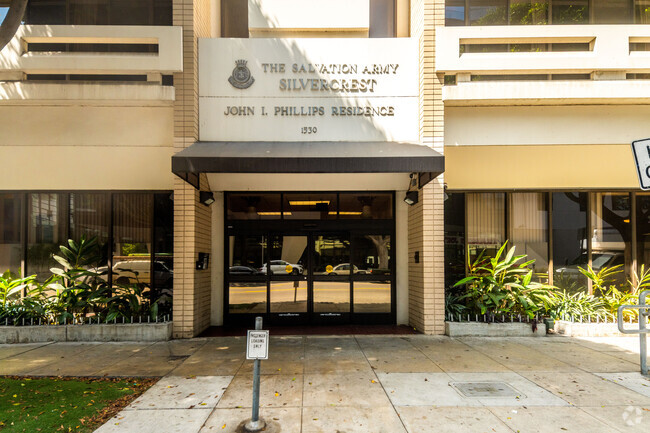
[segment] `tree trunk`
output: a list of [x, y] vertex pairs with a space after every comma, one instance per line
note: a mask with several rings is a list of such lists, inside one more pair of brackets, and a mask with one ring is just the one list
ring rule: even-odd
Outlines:
[[9, 10], [4, 20], [0, 25], [0, 51], [9, 43], [16, 33], [22, 21], [26, 8], [28, 0], [12, 0], [10, 6]]

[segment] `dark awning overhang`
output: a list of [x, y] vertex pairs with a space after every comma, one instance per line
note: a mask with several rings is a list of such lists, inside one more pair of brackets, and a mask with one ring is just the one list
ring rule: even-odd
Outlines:
[[198, 141], [172, 157], [172, 172], [198, 189], [200, 173], [379, 173], [420, 173], [420, 187], [444, 172], [444, 156], [429, 147], [415, 143], [393, 142], [238, 142], [212, 142]]

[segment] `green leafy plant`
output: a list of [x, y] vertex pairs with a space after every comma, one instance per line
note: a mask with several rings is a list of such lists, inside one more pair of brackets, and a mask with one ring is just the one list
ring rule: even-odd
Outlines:
[[445, 294], [445, 312], [446, 316], [450, 316], [455, 318], [468, 312], [468, 308], [463, 301], [465, 296], [460, 292], [456, 290], [447, 290]]
[[536, 313], [549, 309], [554, 303], [552, 293], [555, 288], [550, 285], [537, 282], [532, 280], [533, 272], [529, 267], [535, 260], [523, 261], [527, 255], [515, 255], [515, 247], [510, 248], [504, 257], [505, 249], [507, 245], [507, 240], [499, 249], [494, 257], [485, 257], [481, 253], [469, 267], [469, 276], [456, 283], [454, 287], [466, 285], [466, 292], [463, 296], [470, 309], [481, 314], [523, 314], [533, 319]]
[[0, 276], [0, 307], [4, 310], [12, 300], [20, 299], [20, 294], [35, 281], [35, 275], [30, 276], [23, 278], [17, 278], [8, 270]]
[[100, 257], [99, 245], [96, 238], [86, 239], [82, 237], [78, 243], [73, 240], [68, 240], [68, 246], [60, 245], [60, 252], [52, 258], [62, 266], [58, 268], [51, 268], [52, 277], [47, 280], [44, 286], [52, 292], [48, 297], [51, 310], [56, 316], [56, 320], [60, 323], [74, 322], [75, 315], [84, 315], [97, 309], [110, 291], [105, 278], [107, 271], [99, 271], [97, 267]]
[[604, 318], [607, 313], [603, 300], [595, 297], [584, 292], [579, 292], [571, 293], [564, 290], [557, 291], [553, 294], [555, 302], [551, 309], [547, 309], [547, 314], [553, 319], [558, 320], [576, 318], [580, 317], [587, 318], [591, 316], [595, 317], [599, 316]]

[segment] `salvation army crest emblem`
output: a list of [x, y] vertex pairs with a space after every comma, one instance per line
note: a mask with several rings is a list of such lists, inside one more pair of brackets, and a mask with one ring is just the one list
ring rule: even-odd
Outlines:
[[250, 71], [246, 65], [248, 61], [244, 60], [236, 60], [236, 67], [233, 69], [232, 74], [228, 79], [228, 80], [233, 87], [240, 89], [247, 89], [254, 83], [254, 79], [251, 74]]

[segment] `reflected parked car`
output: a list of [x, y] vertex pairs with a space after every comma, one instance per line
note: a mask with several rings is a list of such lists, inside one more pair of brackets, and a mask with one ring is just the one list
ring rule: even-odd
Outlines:
[[[303, 265], [298, 264], [292, 264], [286, 261], [282, 260], [271, 260], [270, 263], [270, 268], [271, 274], [280, 275], [285, 275], [289, 274], [296, 275], [302, 275], [304, 271]], [[261, 274], [267, 274], [267, 264], [265, 263], [260, 270]], [[291, 272], [287, 273], [287, 266], [291, 266]]]
[[232, 275], [262, 275], [262, 272], [254, 268], [246, 266], [233, 266], [229, 267], [229, 274]]
[[348, 263], [343, 263], [334, 267], [332, 271], [327, 274], [332, 276], [341, 275], [349, 275], [352, 267], [354, 274], [366, 274], [370, 273], [366, 270], [359, 269], [355, 266]]

